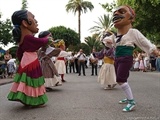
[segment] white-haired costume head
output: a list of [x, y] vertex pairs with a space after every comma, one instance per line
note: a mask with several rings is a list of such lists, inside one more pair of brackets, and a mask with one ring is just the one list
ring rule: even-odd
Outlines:
[[107, 44], [107, 41], [112, 39], [111, 38], [110, 36], [114, 33], [108, 31], [103, 35], [102, 35], [101, 39], [100, 39], [103, 44], [107, 47], [111, 48], [113, 46], [111, 44]]

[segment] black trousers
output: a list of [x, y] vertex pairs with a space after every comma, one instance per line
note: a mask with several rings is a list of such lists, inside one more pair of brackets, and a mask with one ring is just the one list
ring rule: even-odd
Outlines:
[[97, 69], [98, 65], [96, 64], [91, 63], [92, 70], [92, 74], [90, 75], [94, 75], [94, 72], [96, 76], [97, 74]]
[[85, 62], [78, 61], [80, 62], [78, 63], [79, 69], [79, 75], [81, 75], [81, 69], [82, 67], [83, 75], [85, 75]]
[[75, 67], [74, 62], [70, 62], [69, 65], [70, 74], [71, 73], [73, 69], [73, 73], [75, 73]]

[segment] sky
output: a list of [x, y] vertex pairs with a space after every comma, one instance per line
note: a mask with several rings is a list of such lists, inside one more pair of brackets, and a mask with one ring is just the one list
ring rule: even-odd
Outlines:
[[[41, 31], [47, 30], [52, 27], [60, 26], [61, 25], [76, 31], [78, 34], [78, 16], [71, 12], [69, 13], [66, 12], [66, 8], [65, 7], [69, 0], [27, 0], [28, 3], [27, 8], [30, 11], [34, 14], [36, 19], [38, 22], [39, 33]], [[107, 14], [105, 10], [104, 10], [99, 3], [104, 4], [107, 2], [110, 3], [114, 0], [84, 0], [87, 1], [92, 2], [94, 8], [91, 13], [89, 10], [87, 13], [81, 15], [81, 41], [84, 42], [84, 38], [92, 35], [92, 33], [88, 30], [92, 27], [96, 25], [94, 22], [95, 21], [99, 22], [98, 21], [98, 17], [102, 16], [103, 14]], [[2, 13], [2, 17], [1, 20], [6, 20], [6, 18], [9, 18], [10, 19], [14, 11], [21, 9], [22, 5], [22, 0], [0, 0], [0, 12]], [[2, 48], [7, 49], [11, 47], [13, 45], [11, 44], [7, 46], [2, 46]], [[35, 35], [38, 36], [38, 34]]]

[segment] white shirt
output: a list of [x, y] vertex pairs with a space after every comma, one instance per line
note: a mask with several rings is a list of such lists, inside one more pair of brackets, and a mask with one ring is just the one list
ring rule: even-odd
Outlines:
[[[112, 38], [113, 44], [115, 47], [120, 45], [121, 46], [130, 46], [135, 47], [136, 44], [140, 49], [144, 51], [148, 54], [151, 54], [153, 51], [154, 49], [155, 51], [156, 47], [155, 45], [151, 43], [151, 41], [146, 38], [140, 31], [136, 29], [130, 28], [128, 32], [124, 35], [122, 37], [120, 42], [116, 43], [117, 39], [115, 35], [108, 36], [110, 37], [111, 40]], [[108, 40], [108, 37], [107, 38]]]

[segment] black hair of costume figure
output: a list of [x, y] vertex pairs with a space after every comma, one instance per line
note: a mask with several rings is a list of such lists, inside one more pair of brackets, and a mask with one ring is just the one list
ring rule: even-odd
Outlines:
[[51, 33], [48, 31], [43, 31], [39, 33], [38, 37], [41, 38], [45, 37]]
[[23, 20], [27, 21], [28, 24], [30, 24], [28, 20], [28, 17], [27, 12], [29, 11], [25, 10], [17, 10], [19, 11], [15, 11], [12, 16], [11, 19], [14, 26], [13, 31], [12, 29], [13, 38], [17, 44], [18, 42], [19, 44], [21, 37], [21, 31], [20, 27]]

